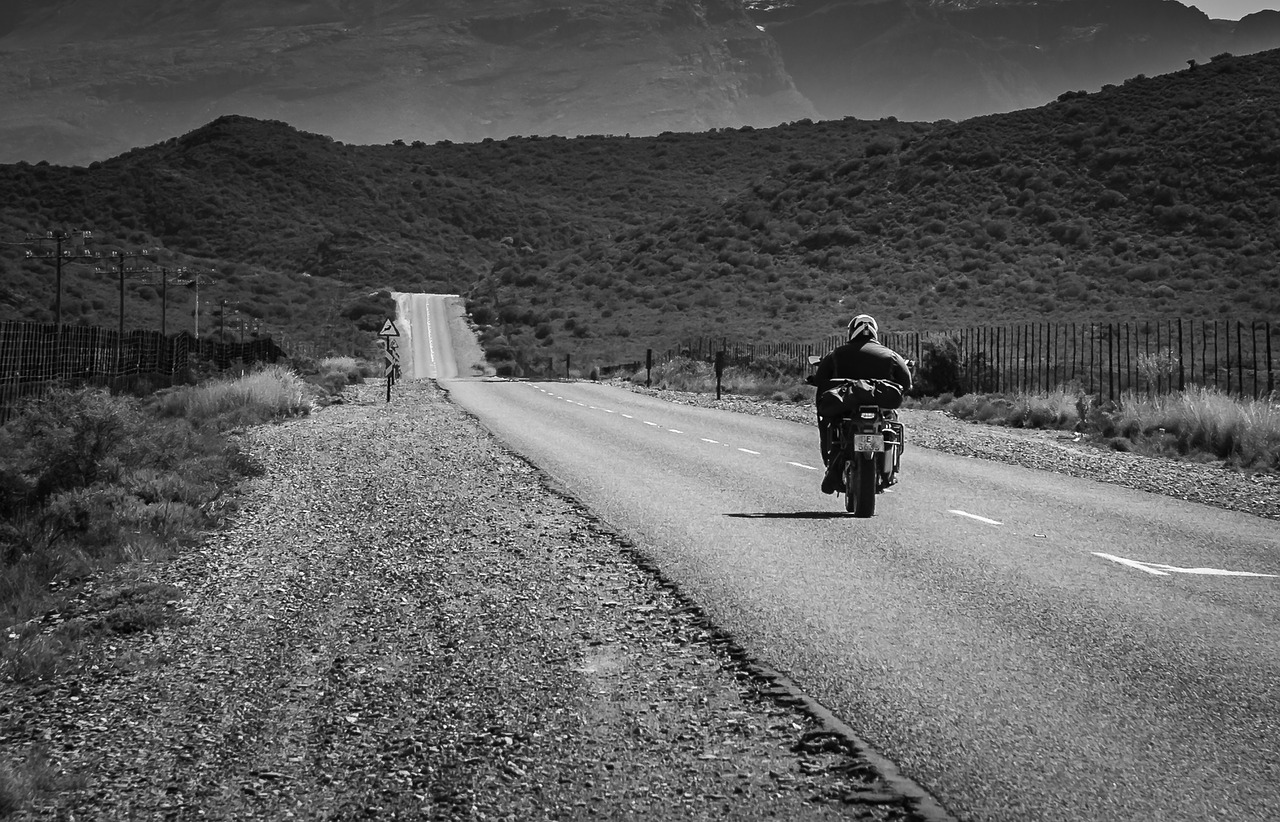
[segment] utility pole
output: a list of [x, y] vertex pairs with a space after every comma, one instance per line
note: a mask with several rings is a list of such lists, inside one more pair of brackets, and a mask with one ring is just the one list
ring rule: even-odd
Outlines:
[[[25, 259], [42, 260], [55, 260], [55, 324], [54, 367], [55, 375], [61, 377], [63, 320], [62, 313], [62, 273], [64, 264], [82, 263], [89, 264], [101, 255], [92, 252], [84, 246], [92, 237], [92, 231], [79, 229], [70, 230], [57, 229], [46, 231], [43, 235], [27, 234], [25, 242], [26, 248]], [[55, 245], [52, 252], [45, 246], [46, 241]], [[64, 248], [64, 242], [80, 248]]]
[[118, 261], [119, 291], [119, 312], [117, 350], [117, 376], [122, 376], [124, 368], [125, 320], [125, 261], [129, 259], [144, 258], [150, 256], [151, 252], [148, 248], [137, 251], [114, 251], [110, 253], [111, 258]]
[[129, 259], [144, 258], [151, 256], [151, 250], [145, 249], [137, 251], [112, 251], [109, 256], [118, 262], [119, 290], [119, 312], [118, 329], [121, 341], [123, 342], [125, 321], [125, 261]]
[[[64, 262], [80, 259], [91, 260], [95, 258], [94, 254], [84, 247], [84, 243], [92, 238], [92, 231], [78, 229], [70, 231], [58, 229], [45, 232], [44, 236], [28, 234], [25, 241], [29, 246], [33, 244], [40, 250], [28, 248], [25, 255], [27, 259], [53, 259], [55, 263], [55, 314], [57, 327], [62, 328], [62, 270]], [[80, 253], [70, 248], [64, 249], [64, 242], [79, 240]], [[52, 253], [45, 250], [44, 243], [48, 241], [53, 242], [55, 247]]]

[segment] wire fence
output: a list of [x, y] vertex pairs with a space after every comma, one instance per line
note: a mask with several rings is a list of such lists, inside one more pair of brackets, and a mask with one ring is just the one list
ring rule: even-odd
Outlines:
[[136, 330], [120, 335], [118, 331], [104, 328], [0, 321], [0, 423], [5, 422], [24, 399], [43, 396], [57, 386], [78, 387], [88, 385], [106, 386], [116, 390], [163, 387], [192, 380], [197, 371], [225, 370], [242, 363], [273, 362], [291, 356], [269, 337], [243, 342], [225, 342], [214, 339], [198, 339], [188, 333], [165, 336], [155, 331]]
[[[965, 392], [1003, 393], [1043, 392], [1068, 384], [1112, 402], [1127, 392], [1170, 393], [1196, 384], [1237, 396], [1258, 398], [1276, 396], [1276, 367], [1280, 362], [1280, 338], [1270, 321], [1196, 321], [1176, 319], [1140, 322], [1102, 323], [1031, 323], [974, 327], [944, 331], [890, 331], [882, 334], [881, 342], [928, 369], [927, 358], [946, 358], [954, 364], [956, 383]], [[824, 356], [846, 341], [844, 335], [833, 335], [815, 343], [745, 343], [720, 337], [696, 337], [644, 361], [627, 362], [601, 369], [603, 375], [632, 372], [682, 356], [710, 362], [722, 351], [725, 365], [742, 365], [766, 359], [804, 373], [809, 355]]]

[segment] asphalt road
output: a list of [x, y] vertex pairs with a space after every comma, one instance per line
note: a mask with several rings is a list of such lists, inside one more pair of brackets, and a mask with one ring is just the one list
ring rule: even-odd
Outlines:
[[447, 318], [447, 301], [458, 298], [453, 295], [440, 295], [396, 293], [397, 311], [396, 323], [401, 334], [399, 344], [402, 360], [402, 373], [409, 378], [430, 378], [443, 380], [455, 378], [458, 374]]
[[595, 384], [452, 380], [446, 385], [455, 400], [639, 546], [760, 660], [788, 674], [963, 820], [1272, 820], [1280, 818], [1280, 537], [1273, 522], [1113, 486], [909, 447], [901, 484], [880, 499], [873, 520], [844, 517], [842, 500], [820, 494], [816, 430], [805, 425], [678, 405]]

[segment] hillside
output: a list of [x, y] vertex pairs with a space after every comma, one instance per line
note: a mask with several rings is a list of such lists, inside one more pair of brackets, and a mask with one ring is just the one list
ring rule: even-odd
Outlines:
[[[205, 295], [233, 300], [266, 328], [324, 340], [370, 307], [359, 304], [378, 288], [467, 293], [491, 348], [532, 367], [568, 353], [578, 361], [631, 359], [690, 335], [722, 335], [745, 340], [812, 339], [828, 334], [856, 310], [869, 310], [897, 329], [1018, 321], [1173, 317], [1273, 319], [1280, 313], [1280, 51], [1224, 58], [1167, 76], [1136, 79], [1092, 94], [1074, 93], [1042, 108], [939, 125], [847, 120], [651, 137], [523, 138], [467, 144], [349, 146], [278, 123], [234, 117], [87, 168], [0, 165], [0, 187], [15, 195], [0, 205], [0, 240], [54, 225], [92, 225], [97, 249], [157, 245], [179, 260], [216, 269]], [[21, 262], [19, 246], [0, 247], [0, 318], [51, 319], [51, 265]], [[67, 278], [71, 321], [115, 323], [114, 278], [86, 273]], [[129, 283], [130, 318], [156, 313], [153, 286]]]

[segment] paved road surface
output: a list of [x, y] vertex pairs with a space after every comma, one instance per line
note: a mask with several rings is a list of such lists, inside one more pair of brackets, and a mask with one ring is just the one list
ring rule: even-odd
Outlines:
[[458, 374], [448, 328], [446, 300], [457, 298], [450, 295], [436, 295], [396, 293], [397, 311], [397, 324], [402, 336], [400, 344], [403, 374], [409, 378], [431, 378], [443, 380], [455, 378]]
[[964, 820], [1280, 820], [1280, 539], [1275, 523], [1112, 486], [919, 449], [906, 452], [902, 484], [880, 500], [874, 520], [845, 518], [840, 500], [818, 493], [816, 431], [809, 426], [666, 403], [619, 389], [590, 384], [454, 380], [446, 384], [455, 399], [656, 559], [664, 571], [760, 659], [786, 672]]

